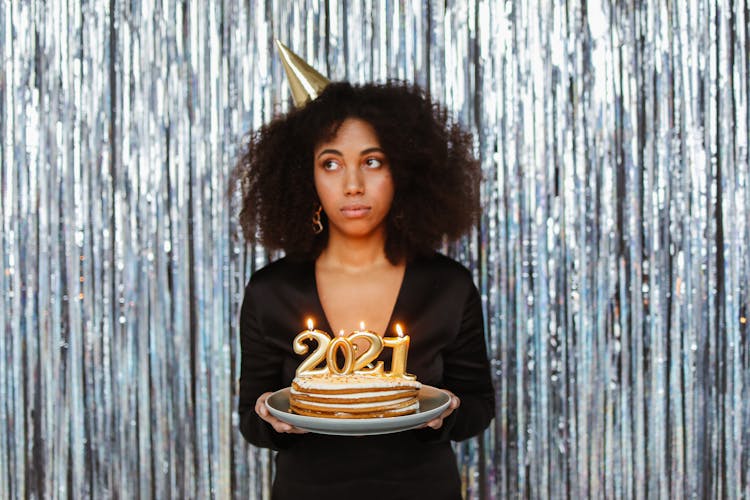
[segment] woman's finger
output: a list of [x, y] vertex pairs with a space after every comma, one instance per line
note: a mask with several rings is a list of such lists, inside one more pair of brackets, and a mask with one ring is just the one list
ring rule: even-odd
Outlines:
[[421, 427], [429, 427], [434, 429], [438, 429], [442, 427], [444, 419], [451, 415], [460, 405], [460, 399], [451, 392], [446, 390], [444, 390], [450, 397], [450, 402], [446, 410], [437, 418], [431, 420]]
[[271, 425], [276, 432], [283, 433], [290, 433], [301, 434], [309, 432], [301, 429], [300, 429], [277, 418], [270, 414], [265, 404], [266, 399], [273, 393], [267, 392], [258, 397], [256, 401], [255, 408], [256, 413], [260, 416], [260, 418]]
[[443, 424], [443, 418], [442, 416], [440, 417], [432, 420], [427, 423], [426, 426], [436, 430], [441, 428]]
[[267, 408], [264, 403], [260, 403], [258, 408], [257, 409], [257, 413], [264, 419], [270, 416]]
[[292, 430], [292, 426], [286, 423], [275, 418], [271, 417], [274, 422], [270, 422], [275, 431], [281, 433], [286, 433]]

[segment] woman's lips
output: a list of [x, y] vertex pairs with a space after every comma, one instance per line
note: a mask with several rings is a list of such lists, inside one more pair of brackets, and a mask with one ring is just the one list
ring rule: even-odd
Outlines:
[[343, 215], [348, 218], [360, 218], [366, 216], [370, 210], [370, 206], [360, 205], [350, 205], [341, 208], [340, 210]]

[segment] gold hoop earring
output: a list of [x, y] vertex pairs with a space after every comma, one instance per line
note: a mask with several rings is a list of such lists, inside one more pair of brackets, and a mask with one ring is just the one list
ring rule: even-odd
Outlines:
[[312, 220], [312, 229], [314, 234], [320, 234], [323, 230], [323, 225], [321, 219], [322, 206], [319, 205], [313, 215]]

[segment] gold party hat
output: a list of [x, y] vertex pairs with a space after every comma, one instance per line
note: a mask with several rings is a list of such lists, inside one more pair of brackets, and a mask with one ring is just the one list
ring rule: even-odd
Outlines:
[[296, 107], [301, 108], [309, 102], [317, 97], [330, 82], [330, 81], [305, 62], [305, 61], [276, 39], [275, 42], [287, 75], [290, 88], [292, 92], [292, 96]]

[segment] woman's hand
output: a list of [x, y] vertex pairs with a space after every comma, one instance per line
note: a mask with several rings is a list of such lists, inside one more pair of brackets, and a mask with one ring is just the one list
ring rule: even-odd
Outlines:
[[440, 415], [436, 418], [429, 421], [421, 427], [429, 427], [433, 429], [440, 429], [443, 424], [443, 420], [453, 413], [460, 405], [460, 399], [454, 394], [448, 390], [442, 389], [443, 392], [447, 393], [450, 397], [450, 403], [446, 410]]
[[277, 433], [282, 433], [303, 434], [308, 432], [280, 420], [271, 415], [265, 404], [266, 399], [273, 393], [271, 392], [267, 392], [260, 395], [256, 401], [255, 408], [255, 412], [259, 415], [261, 419], [269, 423]]

